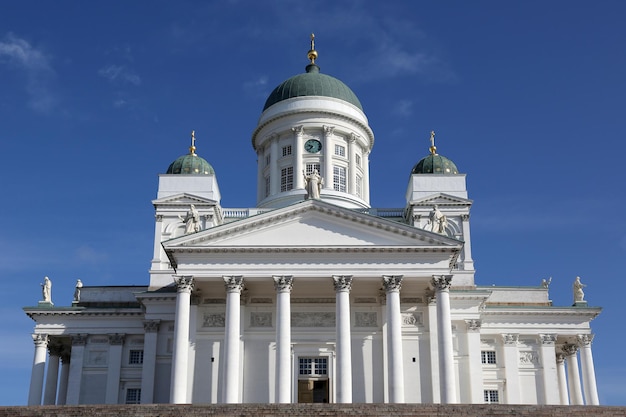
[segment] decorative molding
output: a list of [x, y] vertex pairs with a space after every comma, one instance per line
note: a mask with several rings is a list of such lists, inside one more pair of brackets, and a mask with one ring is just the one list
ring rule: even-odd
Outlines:
[[121, 345], [123, 344], [125, 339], [125, 335], [123, 334], [119, 334], [115, 333], [117, 334], [109, 334], [108, 336], [108, 340], [110, 345]]
[[109, 339], [108, 336], [103, 336], [99, 335], [101, 336], [93, 336], [89, 337], [89, 340], [88, 340], [90, 344], [107, 344], [109, 343]]
[[74, 346], [78, 346], [82, 345], [83, 346], [86, 344], [87, 340], [87, 335], [85, 334], [72, 334], [71, 336], [70, 334], [71, 341], [71, 345]]
[[538, 364], [539, 362], [539, 358], [537, 354], [537, 353], [530, 351], [521, 351], [523, 352], [519, 352], [519, 364], [524, 365]]
[[107, 366], [108, 362], [108, 351], [104, 350], [90, 350], [88, 354], [87, 363], [88, 365], [96, 367], [102, 367]]
[[413, 305], [422, 303], [422, 298], [416, 297], [409, 297], [405, 298], [401, 298], [400, 302], [402, 303], [400, 304], [411, 304]]
[[335, 292], [350, 292], [352, 283], [352, 275], [334, 275], [332, 276]]
[[480, 331], [480, 330], [482, 323], [480, 320], [474, 319], [468, 319], [470, 320], [465, 320], [465, 321], [467, 328], [468, 331]]
[[183, 293], [181, 292], [190, 293], [193, 289], [194, 285], [193, 280], [193, 276], [176, 276], [175, 275], [174, 280], [177, 290], [178, 293]]
[[331, 304], [336, 302], [336, 298], [316, 298], [310, 297], [312, 298], [292, 298], [291, 300], [291, 304]]
[[280, 276], [278, 275], [273, 276], [275, 290], [280, 293], [285, 292], [291, 293], [293, 286], [294, 280], [293, 276], [289, 275], [284, 275]]
[[203, 318], [203, 322], [202, 327], [225, 327], [225, 313], [204, 313]]
[[225, 282], [225, 287], [227, 292], [237, 292], [241, 293], [244, 287], [243, 277], [241, 276], [223, 276], [224, 284]]
[[202, 303], [205, 304], [226, 304], [226, 299], [224, 298], [204, 298]]
[[402, 325], [405, 326], [417, 326], [421, 324], [422, 324], [422, 317], [421, 313], [402, 313], [401, 318], [402, 316]]
[[253, 297], [255, 298], [251, 298], [250, 303], [255, 304], [273, 304], [273, 299], [271, 298], [257, 297]]
[[335, 327], [336, 320], [334, 312], [296, 312], [292, 314], [291, 319], [291, 323], [292, 327]]
[[160, 324], [160, 320], [147, 320], [143, 322], [144, 332], [147, 333], [158, 332]]
[[155, 218], [156, 222], [162, 222], [163, 218], [163, 215], [161, 214], [155, 214]]
[[257, 327], [272, 328], [272, 312], [252, 312], [250, 316], [250, 327]]
[[375, 304], [377, 300], [375, 297], [357, 297], [354, 299], [354, 303], [357, 304]]
[[593, 340], [594, 336], [593, 334], [580, 334], [582, 335], [577, 335], [577, 343], [579, 347], [583, 347], [590, 346]]
[[48, 336], [47, 334], [43, 334], [35, 333], [36, 334], [32, 334], [32, 338], [35, 345], [38, 346], [43, 345], [44, 347], [47, 345], [48, 341]]
[[401, 290], [403, 275], [384, 275], [382, 279], [384, 291], [388, 293], [391, 292], [398, 292]]
[[502, 334], [503, 341], [505, 345], [517, 345], [519, 339], [519, 335], [517, 334]]
[[377, 314], [376, 312], [355, 312], [355, 323], [354, 327], [378, 327]]
[[334, 131], [335, 127], [333, 126], [328, 126], [324, 125], [323, 128], [325, 138], [326, 137], [331, 137], [334, 135]]
[[451, 286], [451, 282], [453, 275], [433, 275], [431, 280], [431, 284], [435, 291], [449, 291], [449, 290]]
[[302, 136], [304, 132], [303, 127], [303, 125], [298, 125], [300, 126], [295, 126], [291, 128], [292, 132], [293, 132], [297, 135], [295, 136]]
[[470, 215], [468, 214], [463, 214], [462, 213], [461, 218], [464, 221], [468, 221], [470, 217]]
[[554, 345], [556, 342], [557, 335], [555, 334], [539, 334], [541, 342], [544, 345]]

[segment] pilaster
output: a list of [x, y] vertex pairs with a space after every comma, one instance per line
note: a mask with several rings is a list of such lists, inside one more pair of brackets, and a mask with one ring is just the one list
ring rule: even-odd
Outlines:
[[540, 354], [542, 367], [543, 389], [543, 403], [549, 405], [556, 405], [561, 403], [559, 389], [559, 385], [555, 346], [556, 338], [556, 334], [539, 334], [541, 344], [540, 347]]
[[87, 334], [75, 334], [71, 336], [71, 354], [66, 403], [68, 405], [78, 405], [80, 400], [80, 394], [82, 382], [82, 377], [84, 358], [85, 345], [87, 341]]
[[465, 320], [466, 326], [466, 332], [468, 351], [468, 367], [470, 386], [468, 387], [470, 392], [471, 403], [480, 404], [484, 402], [484, 393], [481, 354], [481, 344], [480, 337], [481, 321], [476, 319], [472, 319], [470, 320]]
[[160, 324], [160, 320], [147, 320], [143, 322], [144, 332], [144, 351], [142, 371], [141, 398], [141, 404], [149, 404], [154, 402], [154, 386], [156, 362], [158, 335]]
[[521, 391], [519, 376], [519, 363], [518, 334], [502, 334], [504, 361], [505, 375], [506, 385], [505, 392], [506, 404], [521, 404]]
[[105, 404], [117, 404], [119, 401], [119, 387], [121, 371], [122, 354], [123, 344], [126, 336], [122, 334], [111, 334], [108, 336], [109, 340], [109, 354], [107, 378], [107, 384], [105, 400]]

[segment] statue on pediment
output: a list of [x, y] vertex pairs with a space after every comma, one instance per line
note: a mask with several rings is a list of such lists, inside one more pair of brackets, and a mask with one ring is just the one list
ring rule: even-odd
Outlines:
[[445, 215], [439, 210], [437, 205], [434, 205], [432, 210], [429, 214], [429, 219], [425, 227], [426, 230], [434, 232], [440, 234], [446, 234], [446, 229], [448, 225], [447, 219]]
[[41, 284], [42, 290], [42, 301], [45, 302], [50, 303], [52, 302], [51, 297], [51, 290], [52, 284], [50, 279], [46, 276], [45, 275], [44, 280], [45, 281]]
[[581, 277], [577, 276], [574, 282], [573, 287], [574, 302], [584, 302], [584, 293], [583, 288], [587, 286], [586, 285], [581, 283], [580, 278]]
[[79, 302], [80, 300], [81, 288], [82, 290], [83, 285], [82, 281], [79, 279], [78, 278], [75, 287], [75, 289], [73, 297], [73, 301], [75, 302]]
[[184, 218], [179, 215], [179, 219], [186, 225], [185, 234], [194, 233], [200, 231], [200, 219], [199, 214], [197, 210], [193, 204], [191, 204], [189, 209]]
[[308, 175], [303, 171], [304, 178], [305, 182], [305, 188], [307, 193], [305, 199], [320, 199], [321, 189], [323, 185], [323, 178], [319, 174], [316, 169]]

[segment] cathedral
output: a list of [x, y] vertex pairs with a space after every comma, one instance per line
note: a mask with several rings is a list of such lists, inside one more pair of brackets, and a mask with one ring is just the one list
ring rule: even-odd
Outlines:
[[370, 206], [369, 156], [376, 140], [359, 98], [345, 83], [320, 71], [313, 36], [305, 71], [282, 82], [269, 94], [250, 140], [258, 161], [256, 208], [222, 208], [217, 172], [198, 153], [193, 132], [189, 149], [158, 176], [153, 253], [147, 285], [90, 286], [78, 281], [71, 306], [52, 304], [49, 279], [43, 283], [42, 302], [23, 310], [34, 322], [34, 354], [28, 404], [251, 403], [425, 403], [598, 404], [590, 322], [602, 311], [587, 305], [579, 278], [575, 282], [572, 306], [554, 306], [549, 297], [549, 281], [526, 287], [484, 286], [476, 283], [470, 232], [471, 206], [465, 176], [451, 160], [438, 153], [432, 131], [427, 155], [408, 169], [405, 207], [379, 209]]

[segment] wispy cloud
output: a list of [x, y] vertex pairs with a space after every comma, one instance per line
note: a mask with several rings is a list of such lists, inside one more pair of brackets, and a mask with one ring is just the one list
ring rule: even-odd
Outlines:
[[51, 66], [49, 57], [44, 54], [43, 51], [34, 47], [26, 40], [17, 36], [12, 33], [8, 33], [0, 42], [0, 64], [4, 64], [19, 71], [23, 72], [27, 80], [26, 85], [26, 91], [29, 96], [28, 104], [34, 110], [46, 113], [52, 110], [58, 102], [57, 98], [51, 93], [49, 85], [51, 79], [55, 74]]
[[139, 75], [123, 65], [118, 65], [110, 64], [98, 70], [98, 75], [102, 76], [112, 82], [123, 82], [132, 84], [136, 86], [140, 85], [142, 81]]
[[400, 99], [402, 100], [397, 101], [394, 106], [394, 113], [400, 116], [405, 117], [411, 116], [413, 112], [413, 104], [414, 104], [412, 100], [404, 99]]
[[267, 91], [268, 83], [268, 76], [261, 76], [253, 80], [248, 81], [243, 84], [243, 90], [248, 94], [255, 97], [266, 96], [269, 92]]

